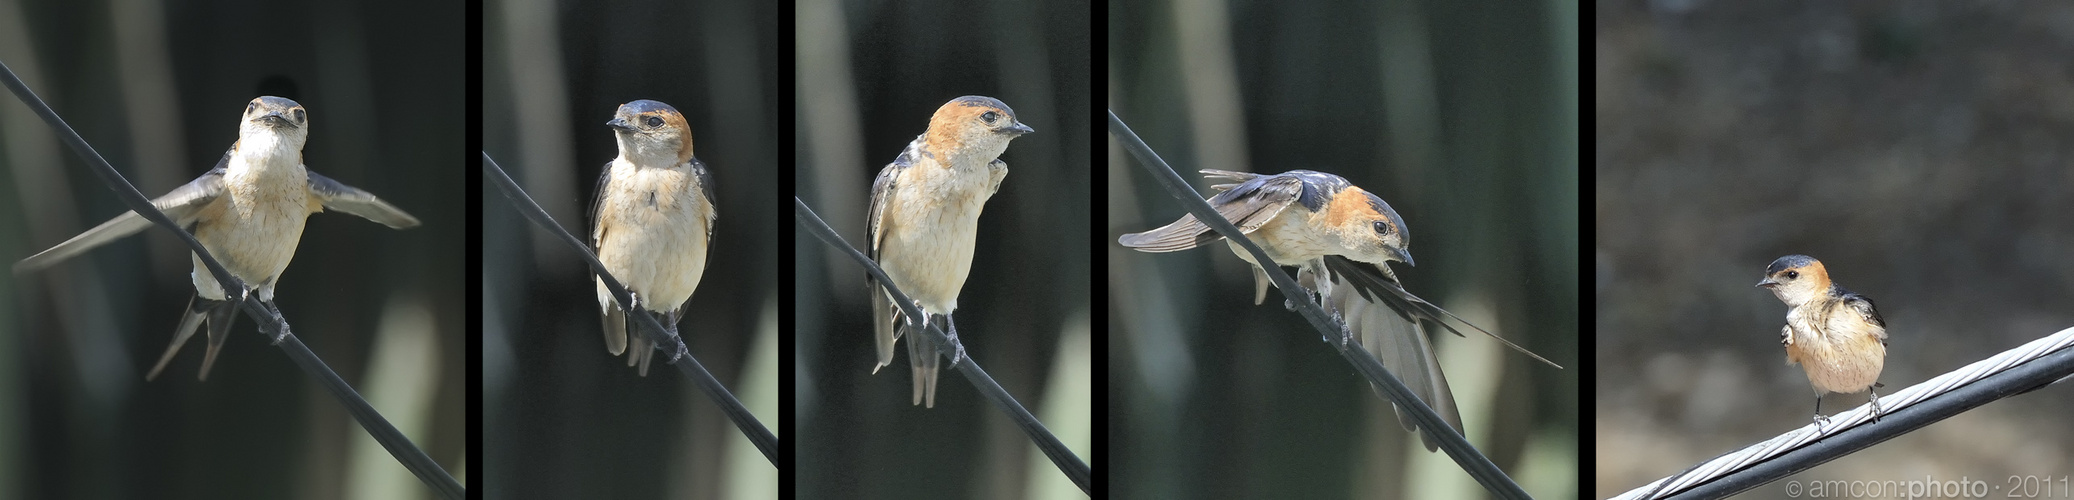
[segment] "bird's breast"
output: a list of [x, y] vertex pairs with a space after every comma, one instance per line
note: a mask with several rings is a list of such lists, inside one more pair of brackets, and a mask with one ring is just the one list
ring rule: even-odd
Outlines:
[[[271, 289], [270, 283], [283, 272], [292, 259], [311, 208], [306, 172], [300, 165], [287, 168], [241, 168], [233, 164], [223, 178], [224, 192], [200, 212], [196, 220], [193, 234], [228, 271], [251, 286]], [[196, 288], [205, 295], [220, 294], [220, 289], [196, 257], [195, 272]]]
[[[1332, 251], [1329, 237], [1309, 220], [1308, 213], [1293, 205], [1247, 235], [1249, 239], [1259, 246], [1278, 264], [1284, 266], [1300, 266], [1325, 255], [1341, 253]], [[1234, 242], [1227, 242], [1233, 251], [1248, 262], [1257, 264], [1250, 254]]]
[[[1812, 302], [1795, 308], [1788, 319], [1794, 338], [1786, 348], [1789, 362], [1801, 365], [1813, 386], [1820, 391], [1842, 393], [1859, 392], [1874, 384], [1883, 368], [1885, 349], [1876, 326], [1862, 321], [1852, 321], [1857, 313], [1839, 308], [1824, 308], [1821, 303]], [[1840, 314], [1854, 316], [1850, 318], [1833, 317]]]
[[597, 256], [610, 272], [633, 292], [639, 294], [647, 309], [660, 312], [674, 310], [688, 300], [700, 281], [707, 259], [708, 236], [713, 217], [711, 201], [705, 199], [695, 177], [683, 170], [632, 167], [615, 161], [614, 171], [599, 205], [598, 224], [606, 228], [597, 244]]
[[956, 297], [968, 275], [976, 244], [977, 223], [985, 202], [993, 195], [989, 185], [991, 173], [984, 168], [948, 169], [925, 164], [911, 167], [888, 203], [881, 225], [880, 264], [899, 287], [931, 313], [946, 314], [956, 309]]

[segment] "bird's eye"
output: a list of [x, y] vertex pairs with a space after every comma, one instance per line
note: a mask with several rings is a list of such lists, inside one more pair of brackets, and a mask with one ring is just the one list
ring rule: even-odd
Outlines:
[[1392, 229], [1391, 225], [1386, 221], [1376, 221], [1372, 223], [1374, 229], [1380, 236], [1386, 236], [1390, 234]]
[[255, 110], [257, 106], [257, 102], [251, 102], [253, 103], [248, 103], [248, 112]]
[[1796, 279], [1799, 275], [1797, 271], [1790, 271], [1785, 274], [1788, 279]]
[[659, 127], [663, 124], [663, 120], [661, 118], [653, 116], [649, 116], [646, 121], [647, 125], [652, 128]]
[[991, 124], [995, 123], [999, 118], [999, 113], [992, 111], [984, 112], [981, 117], [986, 123]]
[[306, 110], [299, 108], [294, 111], [296, 123], [303, 123], [306, 119]]

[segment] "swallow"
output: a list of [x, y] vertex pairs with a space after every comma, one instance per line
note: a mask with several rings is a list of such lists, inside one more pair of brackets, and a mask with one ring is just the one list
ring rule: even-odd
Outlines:
[[881, 170], [873, 184], [869, 210], [870, 256], [924, 314], [925, 318], [908, 318], [869, 275], [877, 355], [873, 373], [891, 364], [895, 344], [901, 336], [909, 336], [908, 353], [913, 375], [913, 403], [932, 408], [940, 360], [934, 344], [926, 335], [904, 335], [939, 317], [955, 350], [952, 365], [964, 359], [951, 315], [957, 306], [957, 296], [968, 275], [976, 244], [977, 222], [986, 201], [997, 192], [1008, 168], [999, 158], [1012, 139], [1035, 130], [1019, 122], [1013, 110], [996, 98], [964, 95], [937, 108], [925, 132], [912, 141], [892, 162]]
[[[230, 298], [197, 256], [193, 256], [192, 282], [196, 292], [177, 327], [174, 340], [145, 379], [153, 380], [202, 324], [208, 324], [208, 346], [198, 378], [204, 382], [235, 321], [239, 304], [256, 293], [256, 298], [273, 311], [275, 283], [292, 259], [308, 216], [329, 209], [355, 215], [399, 230], [419, 225], [418, 219], [369, 193], [307, 170], [301, 152], [309, 133], [306, 108], [291, 99], [263, 95], [249, 102], [241, 117], [238, 139], [210, 171], [154, 200], [152, 204], [196, 238], [222, 266], [248, 287]], [[75, 237], [14, 264], [17, 273], [43, 268], [152, 226], [136, 212], [126, 212]]]
[[[713, 175], [694, 155], [692, 133], [684, 117], [670, 105], [652, 100], [636, 100], [620, 106], [606, 125], [614, 130], [619, 155], [604, 167], [597, 182], [590, 213], [593, 224], [591, 243], [598, 259], [633, 295], [631, 307], [657, 315], [669, 336], [675, 337], [682, 313], [711, 259], [710, 250], [716, 219]], [[595, 279], [607, 351], [616, 356], [634, 346], [626, 361], [645, 377], [656, 345], [640, 332], [629, 334], [626, 315], [600, 279]]]
[[[1342, 344], [1350, 339], [1369, 351], [1458, 432], [1462, 426], [1458, 410], [1422, 323], [1430, 321], [1461, 337], [1462, 333], [1442, 320], [1449, 317], [1537, 360], [1561, 369], [1555, 364], [1406, 291], [1387, 263], [1393, 261], [1416, 265], [1408, 251], [1409, 237], [1407, 224], [1382, 198], [1335, 175], [1301, 169], [1273, 175], [1218, 170], [1201, 170], [1206, 178], [1238, 181], [1211, 186], [1219, 192], [1207, 202], [1269, 255], [1274, 265], [1299, 268], [1298, 283], [1344, 325]], [[1225, 239], [1192, 215], [1185, 215], [1173, 223], [1147, 231], [1122, 235], [1118, 243], [1146, 253], [1185, 251]], [[1256, 306], [1264, 302], [1271, 283], [1260, 263], [1235, 242], [1226, 242], [1233, 252], [1254, 267]], [[1398, 408], [1400, 422], [1408, 432], [1418, 428], [1405, 410]], [[1421, 434], [1428, 451], [1437, 450], [1437, 442], [1429, 435]]]
[[1824, 393], [1851, 393], [1868, 391], [1875, 422], [1881, 414], [1876, 389], [1884, 386], [1876, 381], [1882, 370], [1887, 338], [1884, 322], [1870, 298], [1852, 292], [1832, 282], [1822, 262], [1806, 255], [1788, 255], [1775, 260], [1767, 267], [1764, 279], [1755, 286], [1768, 289], [1789, 308], [1786, 325], [1781, 328], [1781, 344], [1785, 347], [1788, 363], [1801, 365], [1817, 395], [1814, 420], [1819, 423], [1828, 420], [1818, 410]]

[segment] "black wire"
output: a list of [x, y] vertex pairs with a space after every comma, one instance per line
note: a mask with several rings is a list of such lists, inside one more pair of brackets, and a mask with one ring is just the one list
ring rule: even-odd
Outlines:
[[[631, 296], [621, 283], [609, 273], [586, 245], [562, 228], [515, 183], [487, 153], [482, 152], [485, 178], [490, 180], [521, 214], [543, 230], [558, 236], [581, 256], [612, 294], [621, 307], [645, 326], [643, 332], [656, 346], [675, 346], [671, 363], [703, 390], [723, 411], [738, 428], [773, 464], [777, 466], [777, 438], [690, 354], [680, 339], [668, 333], [649, 312], [628, 306], [632, 301]], [[630, 355], [646, 356], [647, 352]]]
[[[1421, 430], [1434, 436], [1442, 449], [1490, 492], [1504, 498], [1530, 498], [1525, 492], [1388, 371], [1373, 355], [1349, 342], [1329, 342], [1374, 385], [1380, 388], [1401, 409], [1406, 409]], [[1236, 227], [1207, 204], [1201, 196], [1111, 111], [1108, 115], [1110, 131], [1150, 174], [1198, 220], [1251, 253], [1257, 263], [1275, 262]], [[1260, 266], [1285, 296], [1312, 325], [1328, 339], [1345, 339], [1347, 330], [1336, 319], [1319, 307], [1301, 287], [1278, 266]]]
[[19, 78], [4, 62], [0, 62], [0, 74], [4, 74], [6, 86], [55, 130], [57, 134], [130, 209], [155, 225], [171, 231], [187, 244], [224, 289], [225, 296], [237, 302], [259, 324], [262, 331], [308, 374], [318, 379], [347, 409], [364, 429], [410, 471], [444, 498], [461, 499], [466, 495], [463, 486], [384, 418], [292, 334], [284, 317], [258, 300], [244, 300], [244, 283], [228, 272], [197, 240], [162, 213], [148, 199], [123, 177]]
[[[1086, 493], [1091, 494], [1090, 467], [1061, 442], [1032, 415], [978, 366], [969, 354], [953, 366], [978, 388], [981, 395], [1010, 417], [1063, 473]], [[863, 266], [892, 297], [892, 302], [901, 307], [907, 318], [926, 318], [914, 304], [872, 260], [846, 242], [802, 201], [795, 197], [796, 215], [800, 225], [806, 228], [823, 242], [839, 249]], [[923, 334], [931, 336], [939, 353], [946, 357], [952, 357], [957, 347], [935, 325], [925, 323]]]

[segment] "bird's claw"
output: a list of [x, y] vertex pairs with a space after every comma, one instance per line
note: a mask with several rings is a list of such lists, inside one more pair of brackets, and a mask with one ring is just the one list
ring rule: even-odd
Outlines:
[[946, 335], [947, 341], [952, 345], [954, 352], [951, 359], [951, 365], [955, 366], [964, 360], [966, 355], [963, 347], [956, 332], [955, 323], [950, 321], [946, 316], [949, 329]]

